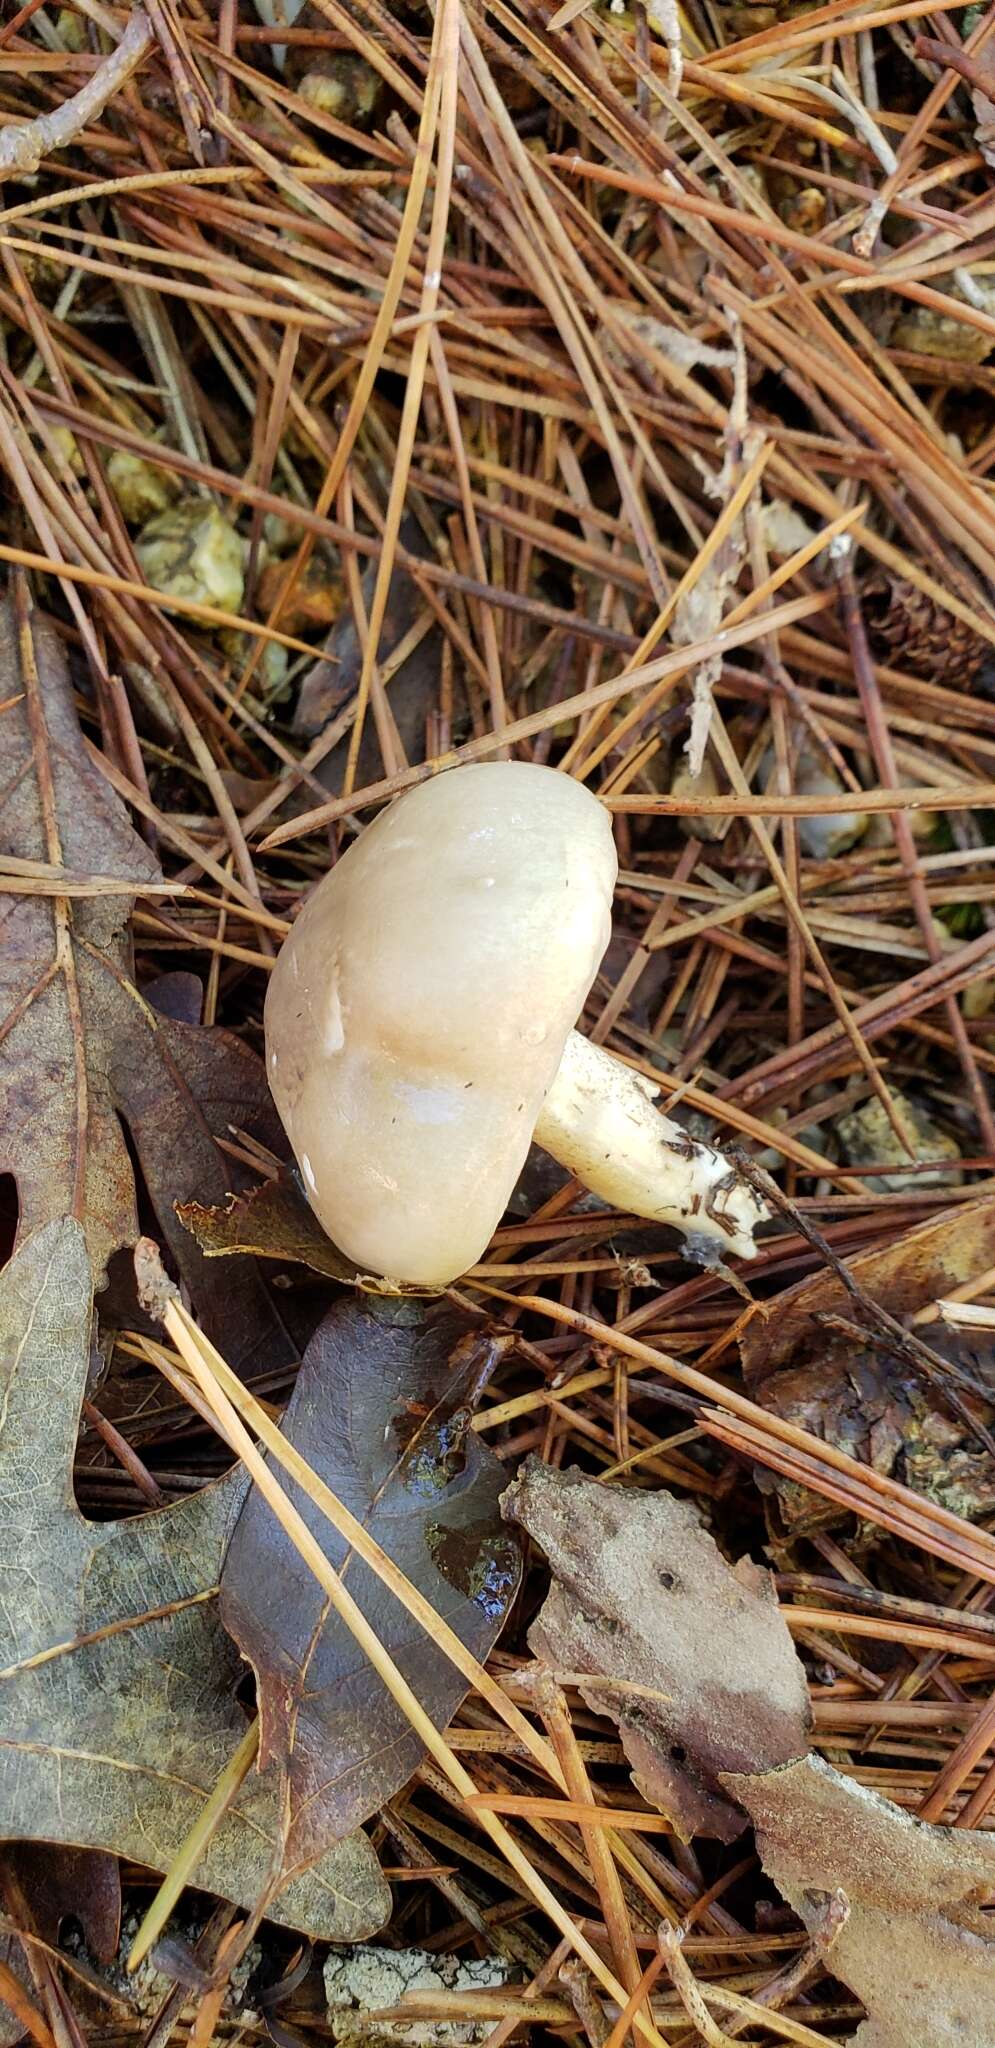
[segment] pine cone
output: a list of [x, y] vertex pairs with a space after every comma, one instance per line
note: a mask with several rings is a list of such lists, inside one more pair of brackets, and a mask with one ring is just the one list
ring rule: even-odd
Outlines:
[[865, 621], [874, 654], [885, 664], [948, 687], [968, 690], [992, 650], [968, 625], [938, 605], [910, 581], [881, 570], [864, 580], [861, 593]]

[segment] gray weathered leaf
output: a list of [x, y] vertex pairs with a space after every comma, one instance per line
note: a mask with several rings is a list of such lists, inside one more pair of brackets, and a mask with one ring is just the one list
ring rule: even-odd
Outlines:
[[535, 1655], [555, 1668], [609, 1681], [580, 1688], [590, 1707], [615, 1719], [637, 1784], [646, 1797], [669, 1814], [680, 1834], [702, 1833], [733, 1840], [746, 1826], [745, 1817], [722, 1795], [720, 1773], [736, 1768], [758, 1770], [806, 1752], [811, 1715], [804, 1674], [778, 1609], [769, 1574], [743, 1558], [734, 1568], [725, 1561], [694, 1507], [669, 1495], [603, 1484], [575, 1470], [555, 1470], [532, 1456], [502, 1498], [504, 1516], [519, 1523], [545, 1552], [553, 1573], [553, 1586], [528, 1638]]
[[[0, 1541], [4, 1562], [4, 1597], [0, 1610], [0, 1835], [108, 1849], [160, 1870], [168, 1866], [246, 1726], [234, 1693], [241, 1664], [218, 1618], [216, 1591], [226, 1545], [247, 1486], [240, 1470], [167, 1509], [121, 1522], [87, 1523], [74, 1505], [71, 1472], [91, 1332], [91, 1277], [84, 1232], [67, 1218], [30, 1236], [0, 1277]], [[389, 1895], [369, 1842], [359, 1833], [293, 1877], [273, 1906], [273, 1916], [318, 1937], [359, 1940], [380, 1928], [389, 1912]], [[253, 1773], [226, 1816], [198, 1868], [197, 1883], [242, 1905], [251, 1905], [267, 1883], [280, 1846], [280, 1808], [276, 1773]]]
[[842, 1887], [851, 1910], [833, 1943], [831, 1970], [859, 1996], [869, 2015], [853, 2037], [853, 2048], [988, 2048], [995, 2039], [995, 1933], [985, 1903], [995, 1891], [995, 1841], [990, 1834], [922, 1824], [870, 1790], [840, 1775], [814, 1756], [758, 1776], [730, 1774], [723, 1781], [754, 1819], [763, 1866], [805, 1924], [816, 1929], [825, 1895]]
[[51, 897], [11, 894], [1, 897], [0, 1022], [4, 1027], [0, 1064], [0, 1164], [17, 1178], [22, 1229], [26, 1233], [70, 1207], [86, 1224], [97, 1275], [110, 1253], [134, 1235], [134, 1199], [130, 1162], [111, 1099], [109, 1078], [90, 1029], [98, 982], [113, 989], [126, 966], [126, 931], [132, 893], [161, 878], [156, 863], [85, 751], [74, 708], [65, 655], [53, 630], [37, 620], [22, 640], [11, 602], [0, 605], [0, 668], [4, 694], [23, 693], [0, 720], [0, 852], [121, 880], [123, 892], [62, 905]]

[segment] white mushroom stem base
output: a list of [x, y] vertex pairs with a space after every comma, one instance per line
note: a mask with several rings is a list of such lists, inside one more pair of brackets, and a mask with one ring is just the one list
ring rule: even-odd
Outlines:
[[656, 1107], [660, 1093], [653, 1083], [577, 1032], [570, 1031], [558, 1070], [547, 1094], [534, 1132], [535, 1141], [595, 1194], [619, 1210], [673, 1226], [685, 1233], [692, 1251], [709, 1262], [726, 1253], [748, 1258], [755, 1256], [754, 1229], [768, 1214], [763, 1204], [719, 1151], [692, 1139]]

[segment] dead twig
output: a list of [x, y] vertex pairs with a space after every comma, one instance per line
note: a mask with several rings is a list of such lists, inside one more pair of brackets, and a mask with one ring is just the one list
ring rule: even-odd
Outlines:
[[7, 125], [0, 133], [0, 174], [14, 172], [22, 174], [34, 172], [44, 158], [56, 150], [70, 147], [83, 130], [100, 116], [108, 104], [136, 70], [153, 39], [150, 21], [141, 7], [134, 8], [116, 47], [104, 58], [85, 85], [52, 113], [38, 115], [26, 123]]

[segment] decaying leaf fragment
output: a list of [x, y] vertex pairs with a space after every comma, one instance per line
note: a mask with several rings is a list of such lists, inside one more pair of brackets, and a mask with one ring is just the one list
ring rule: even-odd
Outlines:
[[162, 1229], [206, 1327], [238, 1365], [263, 1349], [270, 1367], [296, 1355], [257, 1274], [247, 1267], [236, 1291], [207, 1263], [172, 1212], [175, 1199], [224, 1200], [233, 1171], [213, 1140], [226, 1121], [247, 1125], [270, 1102], [261, 1063], [228, 1032], [204, 1032], [159, 1015], [130, 980], [129, 918], [134, 895], [161, 878], [157, 864], [87, 752], [77, 720], [65, 654], [55, 632], [36, 616], [21, 635], [10, 602], [0, 605], [0, 674], [11, 701], [0, 721], [0, 856], [51, 864], [75, 879], [96, 875], [121, 884], [119, 893], [70, 897], [5, 892], [0, 871], [0, 1166], [17, 1180], [21, 1237], [70, 1211], [84, 1226], [98, 1287], [109, 1256], [139, 1235], [134, 1179], [122, 1125], [128, 1126]]
[[528, 1637], [535, 1655], [556, 1669], [620, 1682], [580, 1687], [590, 1707], [615, 1719], [639, 1790], [669, 1815], [682, 1836], [701, 1833], [732, 1841], [746, 1821], [722, 1790], [722, 1772], [765, 1769], [806, 1753], [810, 1720], [806, 1679], [780, 1615], [769, 1574], [744, 1557], [734, 1568], [725, 1561], [694, 1507], [663, 1492], [650, 1493], [600, 1483], [575, 1470], [557, 1471], [530, 1457], [502, 1499], [502, 1511], [540, 1544], [553, 1570], [553, 1587]]
[[758, 1776], [726, 1773], [722, 1782], [753, 1818], [764, 1868], [806, 1925], [816, 1927], [826, 1894], [842, 1887], [851, 1908], [834, 1941], [831, 1970], [859, 1996], [869, 2015], [853, 2038], [853, 2048], [988, 2048], [995, 2039], [995, 1928], [985, 1904], [995, 1893], [995, 1840], [990, 1834], [922, 1824], [873, 1792], [841, 1776], [819, 1758], [811, 1757]]
[[[737, 515], [718, 548], [676, 606], [671, 632], [674, 645], [690, 645], [719, 631], [728, 600], [733, 593], [747, 550], [745, 514]], [[706, 493], [724, 507], [731, 501], [761, 443], [758, 431], [750, 426], [746, 358], [738, 316], [730, 319], [733, 367], [732, 394], [724, 432], [725, 456], [718, 475], [701, 466]], [[690, 727], [685, 749], [692, 778], [701, 773], [712, 720], [713, 688], [721, 672], [722, 658], [717, 652], [695, 668], [692, 688]]]
[[[479, 1659], [487, 1657], [518, 1585], [519, 1547], [502, 1525], [497, 1503], [505, 1470], [469, 1427], [474, 1393], [495, 1362], [495, 1343], [450, 1309], [425, 1309], [412, 1302], [365, 1297], [337, 1301], [308, 1345], [282, 1425], [285, 1435]], [[226, 1626], [256, 1670], [261, 1725], [260, 1758], [285, 1772], [289, 1787], [288, 1861], [307, 1862], [384, 1803], [413, 1774], [423, 1752], [417, 1737], [262, 1498], [253, 1491], [240, 1516], [223, 1569], [221, 1611]], [[284, 1479], [289, 1495], [436, 1725], [446, 1726], [468, 1690], [467, 1682], [364, 1562], [355, 1556], [300, 1489]]]
[[351, 1284], [358, 1276], [358, 1269], [331, 1243], [312, 1208], [287, 1172], [242, 1194], [228, 1196], [226, 1203], [207, 1206], [196, 1200], [176, 1204], [176, 1212], [183, 1226], [190, 1231], [204, 1255], [211, 1259], [238, 1253], [298, 1263], [330, 1278]]
[[[0, 1609], [0, 1835], [104, 1849], [159, 1870], [167, 1868], [246, 1728], [236, 1696], [240, 1661], [217, 1616], [217, 1589], [225, 1548], [247, 1486], [241, 1469], [160, 1512], [97, 1524], [84, 1521], [73, 1499], [71, 1470], [89, 1353], [93, 1283], [81, 1224], [67, 1218], [31, 1235], [0, 1276], [0, 1526], [5, 1596]], [[390, 1896], [367, 1838], [358, 1833], [294, 1876], [272, 1906], [273, 1916], [316, 1937], [358, 1940], [378, 1930], [390, 1911]], [[280, 1868], [281, 1813], [276, 1776], [252, 1773], [197, 1866], [197, 1883], [226, 1898], [250, 1907]]]
[[[953, 1412], [912, 1360], [825, 1327], [826, 1314], [856, 1319], [859, 1310], [835, 1273], [823, 1271], [784, 1293], [745, 1329], [740, 1345], [746, 1379], [753, 1397], [775, 1412], [969, 1519], [995, 1507], [995, 1466], [967, 1423]], [[986, 1198], [960, 1206], [907, 1232], [897, 1242], [848, 1261], [849, 1271], [867, 1296], [902, 1322], [995, 1264], [995, 1200]], [[988, 1345], [932, 1325], [920, 1332], [953, 1373], [966, 1376], [982, 1390], [980, 1397], [958, 1382], [962, 1404], [990, 1424], [995, 1410], [995, 1363]], [[846, 1518], [834, 1505], [789, 1481], [776, 1481], [783, 1519], [795, 1532]]]

